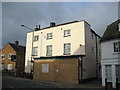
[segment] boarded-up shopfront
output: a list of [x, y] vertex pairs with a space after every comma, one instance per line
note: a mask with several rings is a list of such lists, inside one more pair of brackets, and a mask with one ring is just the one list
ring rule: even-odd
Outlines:
[[59, 57], [55, 58], [55, 57], [48, 58], [42, 57], [44, 58], [36, 59], [35, 58], [34, 65], [34, 79], [48, 81], [57, 82], [68, 83], [72, 83], [77, 84], [79, 81], [79, 77], [78, 73], [79, 75], [78, 60], [79, 60], [78, 57]]

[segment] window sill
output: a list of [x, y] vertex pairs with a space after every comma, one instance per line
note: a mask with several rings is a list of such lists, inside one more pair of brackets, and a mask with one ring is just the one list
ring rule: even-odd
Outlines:
[[113, 55], [115, 55], [120, 54], [120, 52], [114, 52]]
[[68, 36], [63, 36], [66, 37], [70, 37], [72, 35], [66, 35]]

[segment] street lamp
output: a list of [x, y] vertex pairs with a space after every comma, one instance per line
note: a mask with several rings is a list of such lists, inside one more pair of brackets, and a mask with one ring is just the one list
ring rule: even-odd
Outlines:
[[[33, 46], [34, 34], [34, 30], [30, 28], [25, 25], [21, 25], [21, 26], [30, 30], [33, 32], [32, 37], [32, 47], [31, 51], [32, 49], [31, 54], [31, 62], [30, 60], [31, 64], [35, 62], [32, 60], [33, 56], [32, 58], [33, 52]], [[32, 72], [32, 65], [31, 67], [31, 74]]]

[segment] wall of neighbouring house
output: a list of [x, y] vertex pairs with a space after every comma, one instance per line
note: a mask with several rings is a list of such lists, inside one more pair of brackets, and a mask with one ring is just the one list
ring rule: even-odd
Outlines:
[[11, 44], [6, 44], [6, 45], [2, 50], [2, 54], [5, 54], [5, 58], [6, 59], [2, 60], [2, 63], [4, 67], [4, 69], [8, 69], [8, 64], [12, 64], [12, 69], [15, 69], [16, 62], [12, 62], [11, 59], [8, 59], [8, 55], [11, 54], [16, 55], [16, 51], [9, 45]]
[[[34, 65], [34, 76], [33, 74], [34, 79], [48, 81], [56, 82], [67, 83], [72, 83], [77, 84], [78, 82], [78, 58], [74, 58], [72, 59], [56, 59], [40, 60], [35, 60]], [[47, 70], [48, 68], [48, 71], [47, 72], [43, 72], [46, 70], [44, 66], [44, 64], [47, 64], [48, 66]]]
[[25, 63], [25, 54], [23, 53], [17, 53], [17, 66], [19, 67], [19, 71], [22, 72], [24, 71]]
[[[83, 79], [96, 78], [97, 76], [97, 62], [98, 56], [96, 60], [96, 49], [97, 51], [96, 46], [96, 36], [91, 30], [90, 26], [87, 24], [85, 24], [85, 57], [83, 61]], [[98, 41], [97, 43], [99, 43]]]

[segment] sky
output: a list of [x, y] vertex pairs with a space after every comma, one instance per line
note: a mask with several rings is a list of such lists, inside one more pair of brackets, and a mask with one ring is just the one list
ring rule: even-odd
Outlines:
[[24, 24], [25, 25], [33, 29], [34, 29], [36, 25], [41, 25], [41, 29], [42, 28], [49, 26], [49, 23], [53, 21], [57, 24], [59, 24], [73, 21], [77, 20], [79, 21], [84, 20], [88, 22], [91, 26], [91, 27], [95, 32], [101, 36], [102, 36], [108, 25], [117, 20], [118, 18], [118, 2], [2, 2], [2, 47], [4, 47], [6, 43], [10, 42], [13, 43], [17, 40], [17, 42], [18, 40], [20, 45], [24, 45], [25, 47], [26, 41], [26, 36], [27, 32], [30, 32], [30, 30], [22, 27], [20, 25]]

